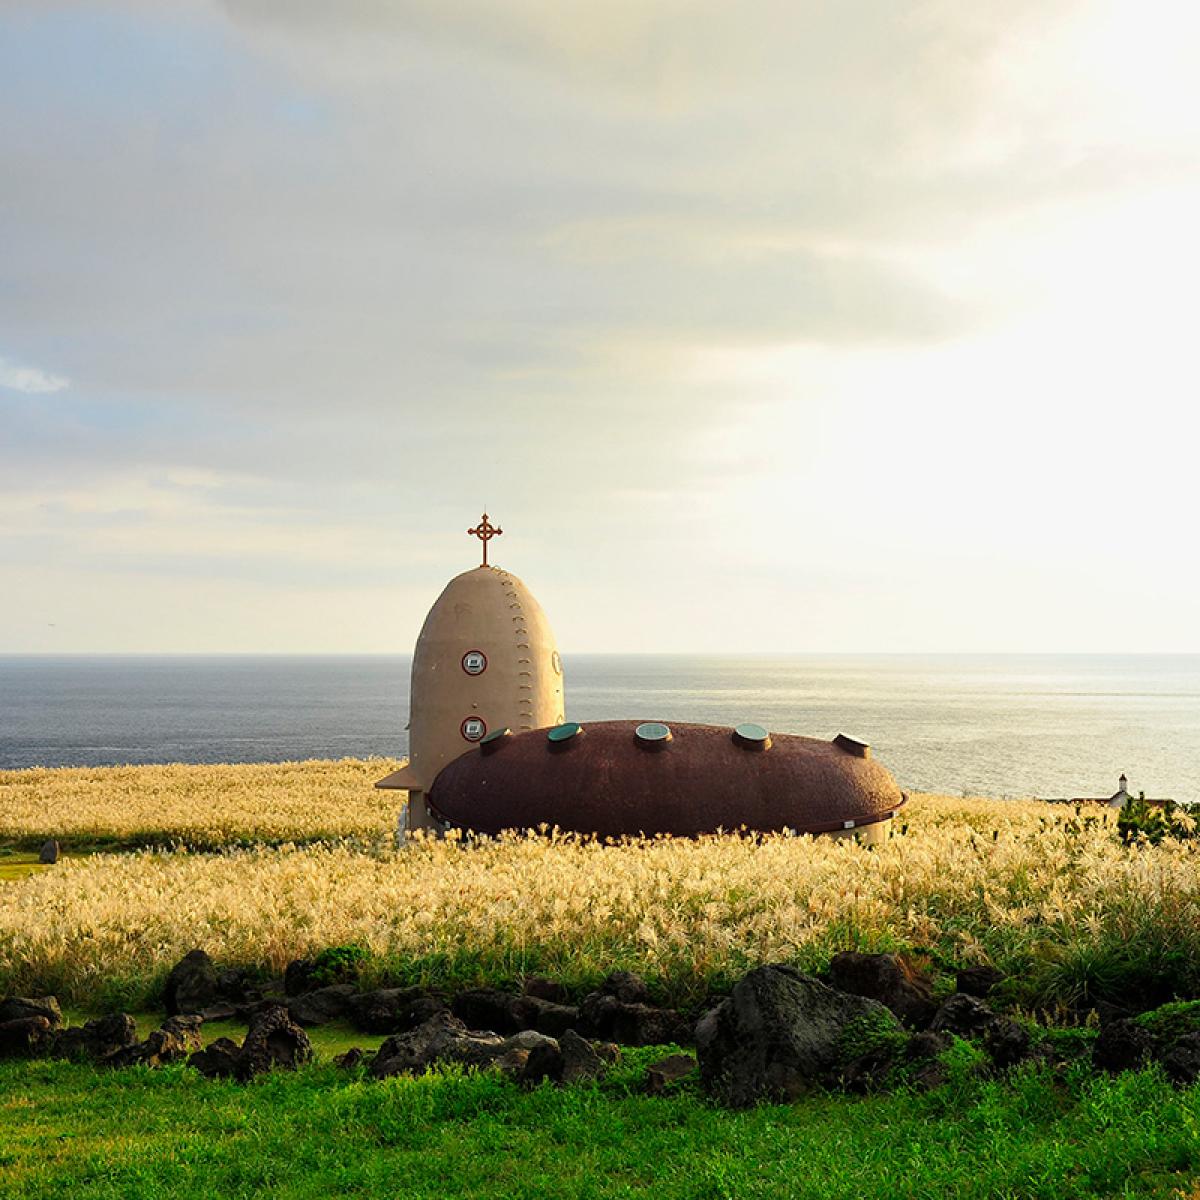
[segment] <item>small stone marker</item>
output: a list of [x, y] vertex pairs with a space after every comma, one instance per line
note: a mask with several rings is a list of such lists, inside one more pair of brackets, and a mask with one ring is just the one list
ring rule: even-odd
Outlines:
[[42, 864], [53, 864], [57, 862], [59, 857], [59, 845], [57, 841], [53, 839], [48, 839], [43, 845], [40, 852], [39, 861]]

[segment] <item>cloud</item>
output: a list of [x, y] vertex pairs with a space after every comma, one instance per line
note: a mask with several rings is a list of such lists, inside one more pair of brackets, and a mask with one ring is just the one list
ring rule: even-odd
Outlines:
[[[0, 503], [16, 513], [1, 534], [45, 562], [52, 547], [82, 578], [104, 560], [148, 577], [277, 574], [298, 587], [373, 574], [439, 579], [471, 560], [466, 530], [486, 502], [507, 530], [504, 561], [532, 578], [629, 586], [630, 608], [776, 579], [781, 629], [813, 599], [790, 583], [775, 521], [803, 530], [806, 569], [833, 581], [854, 568], [843, 560], [934, 563], [950, 534], [1078, 525], [1080, 498], [1132, 439], [1113, 423], [1072, 407], [1118, 396], [1120, 420], [1163, 426], [1193, 377], [1185, 326], [1200, 260], [1194, 213], [1200, 109], [1190, 104], [1195, 18], [1160, 0], [150, 0], [0, 7], [0, 329], [21, 360], [56, 365], [76, 382], [54, 404], [8, 394], [0, 407]], [[1161, 472], [1164, 450], [1141, 444], [1156, 487], [1120, 489], [1130, 521], [1186, 542], [1185, 470]], [[580, 645], [632, 644], [580, 582]], [[1037, 446], [1035, 495], [1017, 520], [1003, 507], [1010, 464]], [[0, 387], [49, 392], [68, 381], [0, 363]], [[1042, 320], [1045, 338], [998, 339], [1008, 326]], [[980, 629], [1003, 628], [1003, 604], [979, 614]], [[998, 414], [1005, 437], [972, 433]]]
[[70, 386], [70, 381], [64, 377], [54, 375], [35, 367], [21, 367], [0, 356], [0, 387], [28, 394], [47, 394], [62, 391]]

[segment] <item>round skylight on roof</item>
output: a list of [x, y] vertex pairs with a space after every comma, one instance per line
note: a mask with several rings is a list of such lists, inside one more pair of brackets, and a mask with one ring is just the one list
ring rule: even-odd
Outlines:
[[672, 739], [672, 734], [669, 726], [659, 722], [645, 722], [640, 724], [635, 728], [634, 733], [639, 743], [656, 749]]
[[756, 723], [742, 723], [735, 727], [733, 735], [734, 741], [744, 749], [762, 751], [770, 748], [771, 742], [770, 734], [766, 728]]
[[506, 726], [489, 732], [481, 739], [479, 744], [482, 752], [487, 753], [492, 753], [500, 747], [505, 741], [513, 736], [511, 728]]

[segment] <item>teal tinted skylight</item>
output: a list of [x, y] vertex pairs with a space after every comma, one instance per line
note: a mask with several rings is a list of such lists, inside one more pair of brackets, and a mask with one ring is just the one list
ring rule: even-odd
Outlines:
[[647, 743], [661, 743], [671, 740], [672, 736], [670, 728], [665, 724], [657, 722], [646, 722], [638, 725], [635, 729], [635, 735], [639, 741]]

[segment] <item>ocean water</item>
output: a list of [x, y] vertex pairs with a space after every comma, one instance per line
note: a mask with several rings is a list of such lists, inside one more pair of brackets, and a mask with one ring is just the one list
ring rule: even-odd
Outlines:
[[[1134, 792], [1200, 801], [1200, 656], [583, 656], [565, 658], [568, 716], [579, 721], [626, 718], [734, 724], [752, 720], [775, 730], [828, 738], [842, 731], [868, 741], [904, 787], [957, 794], [1057, 797], [1108, 796], [1124, 770]], [[409, 657], [17, 657], [0, 657], [0, 768], [137, 763], [279, 761], [319, 757], [401, 756], [406, 752]]]

